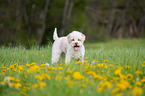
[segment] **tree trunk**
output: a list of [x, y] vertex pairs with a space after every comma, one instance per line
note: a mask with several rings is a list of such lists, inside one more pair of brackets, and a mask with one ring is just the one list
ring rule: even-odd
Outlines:
[[45, 31], [46, 23], [45, 23], [48, 9], [49, 1], [51, 0], [46, 0], [46, 2], [44, 12], [43, 23], [42, 27], [42, 31], [40, 35], [40, 37], [37, 44], [39, 47], [42, 43], [42, 42], [44, 35]]
[[28, 28], [28, 34], [31, 39], [32, 36], [32, 28], [31, 17], [29, 16], [27, 12], [26, 5], [24, 5], [23, 11], [24, 17], [26, 21]]
[[73, 5], [73, 0], [68, 1], [70, 0], [66, 0], [65, 5], [63, 16], [62, 21], [62, 27], [60, 33], [61, 36], [63, 36], [67, 27], [69, 20], [71, 16]]
[[64, 34], [66, 22], [67, 12], [69, 4], [69, 0], [66, 0], [65, 3], [65, 5], [62, 19], [62, 27], [60, 32], [60, 36], [63, 36]]
[[71, 16], [73, 5], [73, 0], [70, 0], [70, 4], [68, 12], [67, 20], [69, 20]]

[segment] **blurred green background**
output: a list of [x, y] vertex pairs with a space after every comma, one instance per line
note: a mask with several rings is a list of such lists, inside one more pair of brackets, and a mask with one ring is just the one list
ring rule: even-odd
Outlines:
[[58, 28], [58, 32], [59, 36], [63, 36], [75, 30], [81, 31], [83, 33], [87, 36], [86, 41], [104, 41], [109, 40], [113, 38], [145, 38], [145, 0], [0, 0], [0, 46], [4, 45], [7, 46], [14, 46], [18, 44], [21, 44], [26, 46], [37, 45], [39, 46], [51, 43], [53, 39], [52, 38], [53, 32], [55, 27]]

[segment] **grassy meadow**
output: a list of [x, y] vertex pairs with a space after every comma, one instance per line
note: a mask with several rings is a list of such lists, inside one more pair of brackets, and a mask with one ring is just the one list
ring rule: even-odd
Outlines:
[[64, 63], [58, 62], [59, 63], [51, 66], [51, 46], [40, 47], [40, 49], [34, 46], [29, 49], [24, 48], [23, 46], [19, 46], [14, 48], [0, 47], [0, 96], [59, 96], [145, 96], [145, 39], [122, 39], [118, 40], [113, 40], [106, 42], [97, 42], [99, 43], [93, 42], [91, 43], [85, 42], [85, 47], [86, 51], [84, 63], [83, 65], [80, 61], [72, 60], [69, 65], [65, 65]]

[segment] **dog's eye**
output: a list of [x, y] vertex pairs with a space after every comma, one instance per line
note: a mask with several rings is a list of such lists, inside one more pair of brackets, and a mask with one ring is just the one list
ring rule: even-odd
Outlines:
[[74, 41], [74, 39], [71, 39], [71, 41]]
[[81, 41], [81, 39], [78, 39], [78, 41]]

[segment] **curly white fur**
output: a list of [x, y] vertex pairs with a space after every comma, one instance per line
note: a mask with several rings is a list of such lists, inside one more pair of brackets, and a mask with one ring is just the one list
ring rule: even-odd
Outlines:
[[57, 28], [55, 28], [53, 38], [55, 40], [52, 47], [52, 56], [51, 61], [52, 61], [51, 63], [53, 64], [58, 62], [59, 61], [59, 57], [60, 57], [62, 53], [65, 53], [65, 63], [68, 64], [71, 60], [72, 56], [73, 57], [77, 59], [80, 59], [83, 63], [83, 60], [85, 52], [85, 48], [83, 44], [83, 43], [85, 39], [85, 35], [77, 31], [73, 31], [73, 32], [64, 37], [60, 37], [60, 39], [57, 34]]

